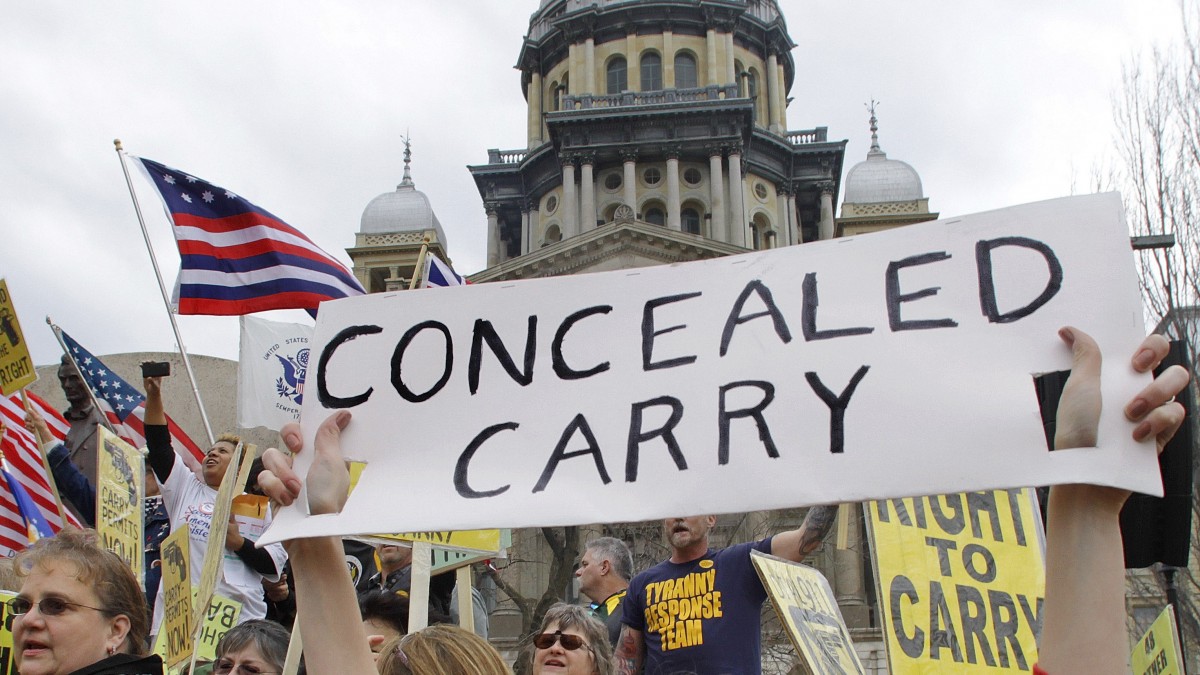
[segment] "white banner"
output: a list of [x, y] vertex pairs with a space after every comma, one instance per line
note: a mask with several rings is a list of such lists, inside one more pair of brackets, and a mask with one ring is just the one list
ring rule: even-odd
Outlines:
[[[264, 541], [304, 536], [616, 522], [1065, 482], [1090, 482], [1161, 494], [1153, 444], [1135, 444], [1121, 408], [1147, 381], [1127, 364], [1145, 334], [1133, 257], [1118, 194], [1055, 200], [861, 236], [690, 263], [582, 275], [374, 295], [328, 302], [320, 310], [302, 422], [309, 448], [319, 422], [341, 408], [355, 415], [342, 440], [348, 456], [367, 465], [342, 514], [308, 518], [300, 508], [283, 509]], [[1101, 448], [1047, 451], [1032, 375], [1070, 368], [1070, 352], [1056, 333], [1066, 323], [1093, 334], [1105, 354]], [[303, 477], [312, 455], [301, 452], [296, 466]]]
[[242, 315], [238, 380], [238, 426], [244, 428], [261, 426], [277, 430], [285, 424], [299, 419], [309, 358], [309, 345], [314, 328], [303, 324], [278, 322]]

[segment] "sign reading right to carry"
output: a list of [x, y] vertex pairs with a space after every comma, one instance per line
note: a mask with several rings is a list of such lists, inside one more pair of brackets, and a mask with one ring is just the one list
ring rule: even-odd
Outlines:
[[25, 341], [22, 334], [14, 306], [5, 280], [0, 277], [0, 393], [7, 397], [38, 379]]
[[1041, 628], [1045, 581], [1044, 540], [1036, 498], [1031, 489], [1012, 489], [866, 502], [874, 557], [876, 580], [889, 669], [894, 674], [945, 672], [972, 673], [1029, 672], [1037, 661], [1037, 641]]

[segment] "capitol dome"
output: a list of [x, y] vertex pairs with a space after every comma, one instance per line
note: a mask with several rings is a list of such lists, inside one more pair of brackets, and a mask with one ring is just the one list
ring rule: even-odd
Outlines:
[[860, 162], [850, 169], [846, 177], [844, 202], [858, 204], [897, 202], [919, 200], [924, 197], [920, 176], [913, 167], [902, 161], [889, 159], [879, 146], [877, 131], [877, 121], [872, 111], [871, 122], [872, 141], [870, 150], [865, 161]]
[[360, 233], [367, 234], [421, 231], [432, 229], [436, 231], [438, 240], [445, 244], [445, 234], [427, 196], [416, 188], [410, 173], [411, 152], [406, 143], [403, 180], [394, 191], [382, 194], [371, 200], [363, 212], [360, 223]]

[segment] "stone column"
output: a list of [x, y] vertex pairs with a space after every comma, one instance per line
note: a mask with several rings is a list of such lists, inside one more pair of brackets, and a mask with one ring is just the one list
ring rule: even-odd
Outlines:
[[848, 535], [846, 550], [832, 550], [835, 596], [848, 628], [865, 628], [869, 626], [869, 610], [867, 603], [863, 567], [863, 543], [861, 535], [861, 505], [856, 503], [847, 508], [839, 509], [839, 517], [847, 516]]
[[638, 56], [636, 30], [631, 26], [626, 36], [626, 46], [625, 50], [627, 65], [627, 82], [629, 90], [633, 92], [637, 92], [641, 90], [640, 79], [640, 66]]
[[636, 186], [636, 168], [637, 150], [622, 150], [621, 155], [623, 163], [623, 199], [624, 203], [631, 207], [636, 215], [637, 211]]
[[731, 28], [730, 32], [724, 34], [725, 43], [726, 65], [726, 80], [725, 84], [737, 83], [734, 49], [733, 33]]
[[709, 149], [711, 200], [711, 229], [713, 238], [722, 241], [728, 241], [728, 230], [726, 226], [725, 202], [724, 195], [725, 187], [722, 175], [722, 148], [718, 145], [713, 145]]
[[780, 133], [778, 118], [778, 91], [779, 85], [776, 79], [777, 67], [777, 55], [773, 52], [768, 55], [764, 79], [766, 80], [768, 109], [768, 120], [769, 130], [775, 133]]
[[789, 224], [787, 233], [786, 234], [785, 245], [788, 245], [801, 243], [800, 222], [798, 213], [796, 207], [796, 200], [794, 191], [787, 194], [787, 203]]
[[594, 227], [597, 219], [595, 200], [595, 184], [593, 174], [593, 167], [595, 159], [595, 153], [586, 153], [580, 156], [581, 205], [580, 209], [579, 232], [586, 232]]
[[529, 248], [531, 252], [539, 243], [544, 235], [540, 231], [540, 209], [537, 203], [535, 202], [530, 205], [529, 220]]
[[835, 184], [831, 181], [825, 181], [818, 184], [817, 186], [820, 191], [820, 206], [818, 228], [820, 240], [832, 239], [835, 235], [834, 210], [832, 199]]
[[740, 238], [744, 241], [745, 237], [745, 230], [747, 226], [744, 205], [744, 188], [741, 164], [741, 155], [742, 149], [739, 143], [728, 148], [728, 173], [729, 208], [728, 231], [733, 232], [741, 232]]
[[530, 205], [527, 201], [522, 204], [520, 235], [520, 253], [523, 255], [530, 252], [531, 248], [530, 215]]
[[776, 67], [776, 79], [777, 83], [776, 88], [778, 102], [777, 107], [778, 112], [777, 119], [777, 123], [779, 127], [779, 133], [782, 135], [786, 134], [788, 126], [787, 119], [787, 96], [785, 70], [783, 63], [778, 63]]
[[569, 154], [562, 154], [560, 158], [562, 169], [562, 182], [563, 192], [561, 205], [563, 224], [562, 228], [563, 240], [578, 233], [578, 208], [576, 204], [574, 157]]
[[698, 84], [704, 86], [718, 84], [717, 49], [716, 43], [717, 39], [715, 28], [709, 27], [706, 31], [706, 43], [707, 81]]
[[681, 210], [679, 165], [680, 147], [667, 148], [666, 154], [667, 182], [667, 228], [677, 231], [681, 230]]
[[568, 89], [566, 93], [569, 95], [574, 95], [580, 93], [580, 88], [583, 83], [579, 80], [580, 76], [577, 60], [578, 47], [576, 43], [571, 43], [568, 48]]
[[598, 93], [596, 89], [595, 52], [594, 48], [595, 44], [593, 37], [588, 37], [584, 44], [585, 93], [595, 94]]
[[536, 67], [532, 73], [527, 93], [528, 103], [528, 148], [533, 149], [541, 145], [542, 141], [542, 78]]
[[501, 243], [497, 206], [495, 203], [486, 203], [485, 207], [488, 223], [487, 256], [487, 263], [489, 267], [499, 264], [501, 262], [500, 255], [500, 241]]
[[794, 198], [793, 192], [789, 186], [784, 183], [776, 187], [777, 193], [778, 220], [777, 229], [783, 238], [783, 245], [786, 245], [793, 240], [794, 222], [794, 210], [789, 206]]
[[663, 89], [671, 89], [675, 87], [674, 64], [673, 33], [669, 24], [663, 32], [662, 69]]

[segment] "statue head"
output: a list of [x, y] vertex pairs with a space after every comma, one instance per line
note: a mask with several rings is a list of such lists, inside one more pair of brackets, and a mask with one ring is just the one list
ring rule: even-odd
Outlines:
[[68, 356], [64, 355], [57, 374], [60, 381], [60, 385], [71, 408], [77, 410], [84, 410], [91, 406], [91, 401], [86, 384], [74, 364]]

